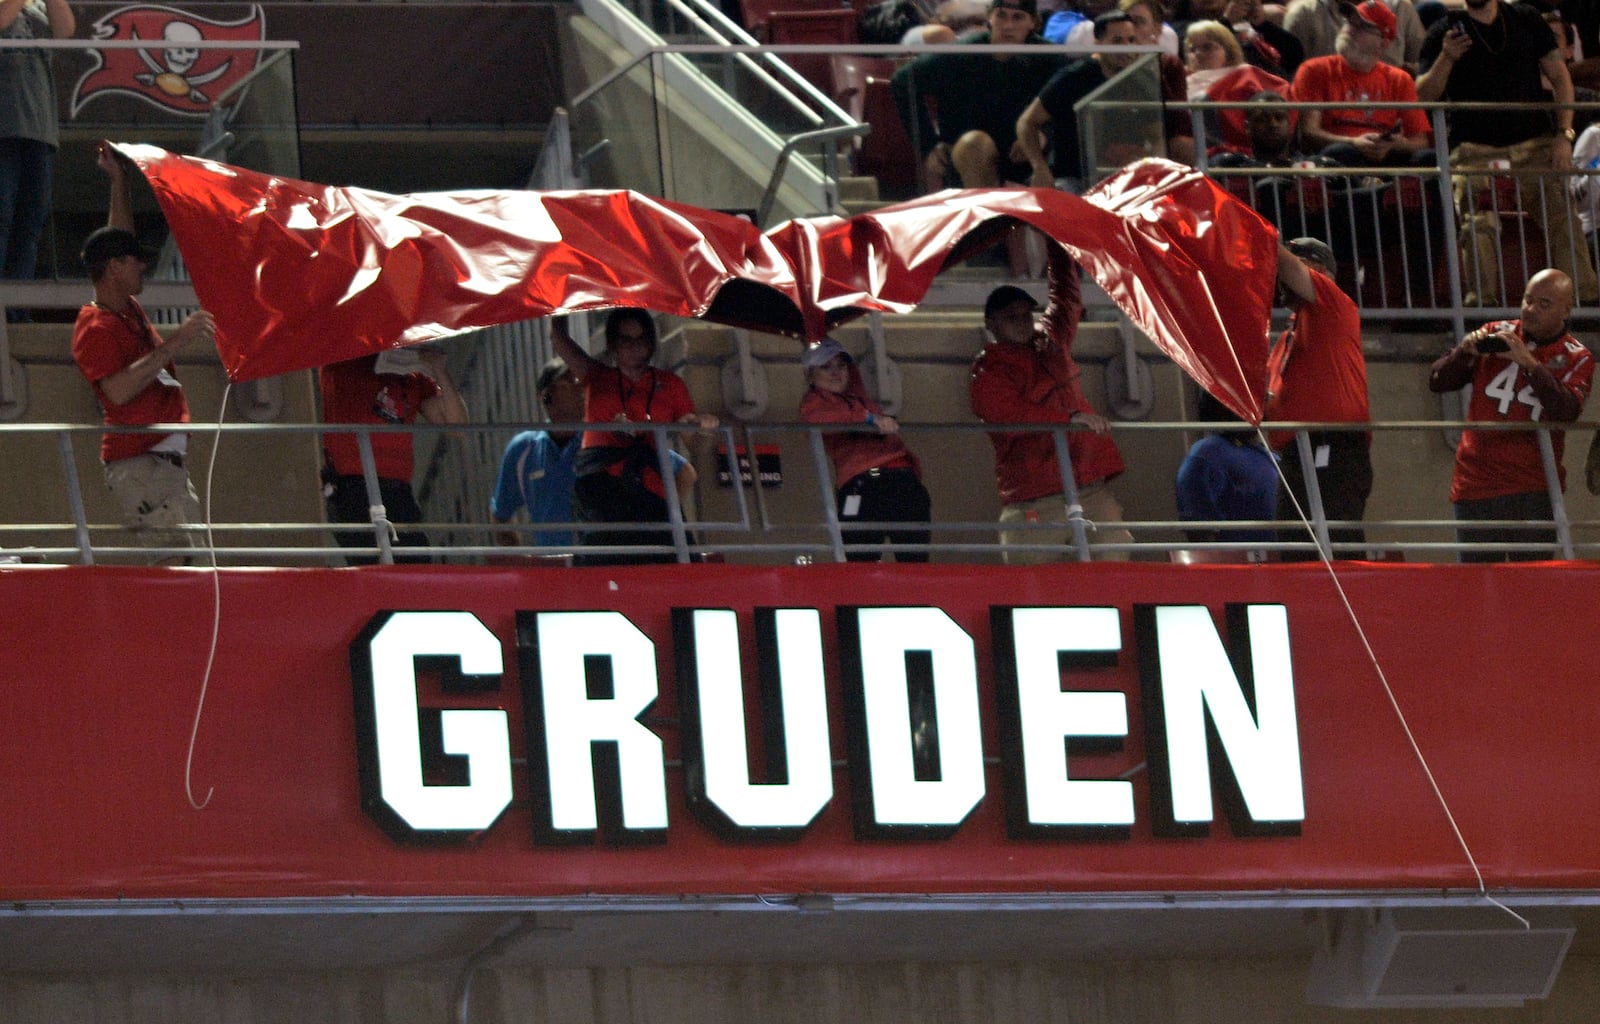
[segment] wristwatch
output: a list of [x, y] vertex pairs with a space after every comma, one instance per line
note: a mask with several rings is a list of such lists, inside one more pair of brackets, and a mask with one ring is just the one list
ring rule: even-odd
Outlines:
[[1576, 136], [1575, 129], [1568, 127], [1558, 131], [1558, 135], [1570, 143], [1575, 142]]

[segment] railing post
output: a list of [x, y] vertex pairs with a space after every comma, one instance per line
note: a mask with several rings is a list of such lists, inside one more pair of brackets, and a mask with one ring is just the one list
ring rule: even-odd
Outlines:
[[651, 428], [668, 514], [668, 519], [677, 561], [681, 564], [688, 564], [691, 560], [684, 519], [669, 450], [672, 440], [666, 425], [656, 425]]
[[369, 512], [379, 553], [379, 564], [394, 565], [394, 557], [391, 539], [392, 525], [387, 516], [386, 508], [382, 500], [380, 487], [370, 442], [370, 432], [359, 425], [352, 425], [358, 427], [357, 440], [365, 487], [369, 501]]
[[1088, 562], [1091, 558], [1084, 518], [1074, 474], [1065, 428], [1057, 428], [1052, 431], [1063, 488], [1063, 499], [1068, 523], [1073, 539], [1073, 545], [1079, 561]]
[[1434, 133], [1438, 189], [1441, 203], [1442, 241], [1447, 271], [1448, 288], [1453, 326], [1457, 339], [1465, 333], [1465, 317], [1462, 305], [1462, 267], [1456, 217], [1451, 214], [1455, 209], [1453, 188], [1450, 173], [1450, 150], [1446, 113], [1443, 108], [1435, 108], [1430, 114]]
[[70, 433], [64, 430], [57, 433], [58, 448], [62, 459], [64, 476], [69, 504], [73, 519], [77, 543], [80, 553], [80, 563], [86, 565], [94, 564], [86, 513], [82, 496], [80, 479], [77, 471]]
[[1300, 429], [1295, 435], [1297, 452], [1300, 463], [1310, 517], [1317, 544], [1325, 558], [1332, 559], [1331, 537], [1323, 506], [1316, 470], [1315, 459], [1308, 432]]
[[820, 487], [824, 520], [833, 551], [834, 561], [841, 563], [846, 561], [835, 498], [831, 469], [822, 444], [821, 432], [818, 428], [812, 427], [807, 430], [808, 442]]
[[1563, 558], [1570, 561], [1575, 558], [1569, 519], [1565, 507], [1558, 468], [1548, 428], [1541, 427], [1538, 431], [1538, 442], [1559, 545]]

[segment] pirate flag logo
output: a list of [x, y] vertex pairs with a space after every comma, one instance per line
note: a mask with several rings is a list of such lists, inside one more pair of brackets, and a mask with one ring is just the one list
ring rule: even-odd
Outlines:
[[185, 115], [203, 116], [210, 112], [214, 100], [255, 68], [261, 53], [253, 49], [202, 48], [200, 43], [222, 41], [264, 41], [265, 23], [261, 7], [253, 5], [245, 19], [231, 22], [214, 21], [187, 11], [152, 5], [121, 7], [96, 21], [91, 36], [98, 41], [150, 40], [150, 48], [109, 48], [89, 51], [96, 64], [80, 78], [72, 95], [71, 112], [73, 118], [95, 96], [108, 94], [134, 97], [166, 110]]

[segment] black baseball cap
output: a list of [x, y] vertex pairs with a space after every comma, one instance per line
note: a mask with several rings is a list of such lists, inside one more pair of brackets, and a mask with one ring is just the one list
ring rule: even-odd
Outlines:
[[137, 256], [147, 264], [154, 263], [156, 256], [155, 251], [141, 245], [135, 235], [126, 229], [106, 225], [92, 232], [85, 241], [80, 255], [85, 266], [91, 268], [104, 265], [113, 259], [126, 256]]
[[1312, 237], [1300, 237], [1286, 243], [1286, 248], [1300, 260], [1318, 265], [1330, 276], [1337, 273], [1337, 260], [1332, 249], [1322, 240]]
[[1002, 285], [991, 292], [985, 302], [984, 311], [985, 318], [994, 316], [997, 312], [1018, 302], [1026, 303], [1032, 311], [1040, 308], [1039, 304], [1032, 294], [1020, 287], [1013, 285]]

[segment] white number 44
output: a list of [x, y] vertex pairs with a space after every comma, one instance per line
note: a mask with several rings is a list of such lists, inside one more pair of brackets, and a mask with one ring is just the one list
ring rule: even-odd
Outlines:
[[1530, 419], [1535, 422], [1539, 421], [1542, 411], [1542, 404], [1534, 394], [1531, 384], [1524, 387], [1519, 391], [1514, 388], [1519, 372], [1519, 366], [1514, 363], [1508, 363], [1489, 383], [1484, 390], [1485, 396], [1498, 400], [1498, 413], [1502, 416], [1506, 416], [1513, 401], [1520, 402], [1531, 408]]

